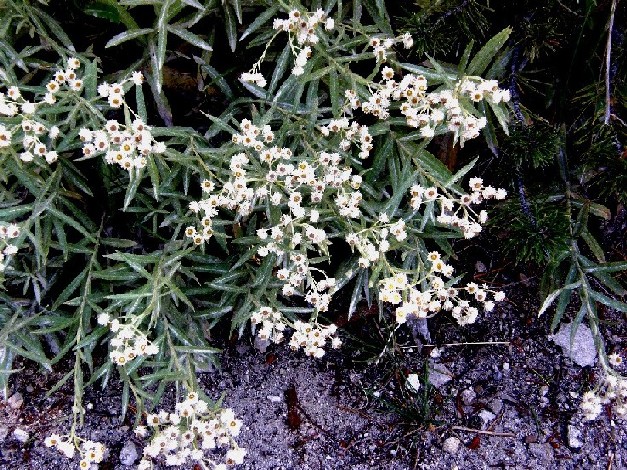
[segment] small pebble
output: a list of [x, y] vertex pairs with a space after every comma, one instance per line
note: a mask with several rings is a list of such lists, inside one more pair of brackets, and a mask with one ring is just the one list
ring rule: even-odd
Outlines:
[[575, 449], [581, 448], [583, 445], [583, 441], [581, 440], [582, 436], [582, 431], [574, 425], [569, 424], [567, 430], [568, 442], [568, 446]]
[[464, 390], [461, 394], [461, 398], [464, 405], [471, 405], [474, 401], [476, 399], [477, 395], [475, 391], [469, 388], [469, 389]]
[[0, 443], [2, 443], [6, 438], [9, 432], [9, 428], [7, 426], [1, 425], [0, 426]]
[[484, 423], [485, 424], [490, 422], [495, 419], [496, 415], [489, 411], [484, 409], [480, 411], [479, 416]]
[[21, 393], [17, 392], [16, 392], [8, 398], [7, 402], [10, 407], [14, 409], [18, 409], [22, 407], [23, 403], [23, 397]]
[[124, 445], [121, 451], [119, 456], [121, 464], [125, 466], [133, 466], [138, 457], [137, 449], [135, 445], [132, 441], [128, 440]]
[[23, 443], [27, 442], [29, 438], [29, 434], [28, 431], [18, 428], [16, 428], [13, 433], [14, 438], [18, 441], [22, 443]]
[[503, 401], [499, 399], [493, 399], [489, 404], [490, 408], [493, 413], [497, 414], [501, 412], [503, 407]]
[[452, 454], [456, 454], [458, 452], [461, 442], [457, 437], [452, 436], [446, 439], [443, 444], [443, 450], [448, 453]]

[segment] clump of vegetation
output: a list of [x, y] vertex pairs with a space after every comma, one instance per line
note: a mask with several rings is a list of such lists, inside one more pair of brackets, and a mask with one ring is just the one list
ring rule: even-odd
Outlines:
[[[73, 425], [65, 435], [51, 434], [46, 443], [71, 459], [78, 452], [82, 469], [102, 460], [102, 445], [80, 438], [85, 386], [118, 378], [122, 383], [122, 417], [133, 400], [140, 438], [151, 436], [140, 467], [194, 463], [217, 469], [241, 463], [247, 452], [235, 443], [242, 422], [200, 393], [196, 370], [218, 362], [216, 336], [251, 331], [259, 347], [282, 342], [317, 359], [343, 342], [333, 316], [338, 297], [344, 297], [349, 319], [360, 303], [375, 304], [393, 336], [409, 322], [446, 314], [461, 327], [478, 321], [482, 311], [492, 311], [505, 293], [455, 274], [456, 239], [476, 239], [488, 220], [488, 209], [506, 198], [508, 187], [511, 199], [500, 206], [493, 225], [502, 231], [503, 247], [516, 261], [545, 266], [543, 312], [557, 299], [552, 328], [560, 322], [575, 291], [582, 305], [574, 323], [589, 319], [608, 378], [604, 400], [625, 384], [612, 368], [618, 357], [606, 356], [598, 327], [597, 302], [625, 312], [624, 290], [611, 273], [627, 268], [625, 260], [608, 260], [588, 216], [611, 217], [604, 204], [624, 200], [624, 186], [616, 172], [623, 162], [624, 121], [617, 115], [623, 108], [585, 83], [569, 83], [564, 94], [577, 86], [583, 111], [570, 120], [567, 95], [559, 95], [559, 76], [540, 79], [526, 68], [561, 50], [573, 33], [547, 14], [564, 6], [531, 6], [513, 9], [511, 25], [489, 20], [503, 8], [474, 1], [421, 1], [403, 21], [395, 21], [398, 7], [378, 2], [205, 1], [91, 2], [53, 13], [46, 3], [7, 2], [0, 4], [4, 35], [0, 58], [0, 383], [6, 395], [16, 356], [26, 357], [49, 370], [68, 357], [74, 365], [55, 387], [74, 382]], [[426, 394], [417, 402], [418, 376], [409, 376], [402, 401], [419, 419], [432, 419]], [[174, 382], [181, 399], [174, 411], [149, 413], [147, 427], [139, 424]], [[593, 30], [594, 1], [570, 10], [568, 22]], [[94, 24], [93, 44], [74, 44], [75, 28], [81, 21]], [[615, 72], [608, 65], [605, 91], [618, 102], [622, 97], [611, 88]], [[462, 158], [443, 164], [439, 147]], [[548, 86], [556, 95], [547, 102], [539, 97]], [[236, 57], [222, 66], [224, 49]], [[477, 154], [486, 175], [476, 176]], [[599, 102], [605, 105], [604, 122], [599, 124]], [[494, 155], [492, 169], [481, 154]], [[539, 117], [548, 109], [560, 118]], [[103, 25], [118, 28], [112, 38]], [[590, 396], [583, 406], [597, 410]]]

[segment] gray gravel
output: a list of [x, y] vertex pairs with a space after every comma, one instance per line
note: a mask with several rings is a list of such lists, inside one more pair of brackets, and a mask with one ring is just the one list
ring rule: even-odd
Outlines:
[[[448, 343], [510, 341], [509, 345], [480, 345], [440, 347], [441, 355], [431, 360], [429, 347], [418, 348], [408, 334], [408, 344], [413, 344], [413, 351], [380, 360], [379, 364], [353, 362], [360, 352], [348, 345], [343, 351], [330, 353], [321, 360], [311, 360], [282, 347], [259, 353], [244, 341], [224, 351], [221, 370], [199, 374], [204, 393], [216, 400], [225, 392], [225, 406], [230, 406], [245, 423], [238, 442], [249, 451], [241, 470], [387, 469], [480, 469], [487, 468], [532, 469], [627, 468], [627, 436], [624, 423], [612, 421], [607, 413], [593, 423], [582, 423], [578, 413], [580, 395], [592, 385], [596, 369], [578, 366], [562, 354], [561, 348], [549, 340], [545, 322], [534, 317], [537, 308], [523, 297], [484, 318], [482, 323], [463, 330], [445, 322], [430, 327], [434, 342], [441, 346]], [[55, 377], [44, 375], [25, 364], [25, 370], [13, 380], [13, 391], [21, 394], [22, 402], [19, 408], [0, 402], [0, 469], [49, 469], [62, 470], [78, 467], [42, 445], [47, 433], [64, 431], [71, 397], [71, 383], [47, 399], [44, 394], [54, 384]], [[114, 387], [104, 392], [90, 388], [84, 400], [92, 405], [82, 435], [105, 443], [110, 448], [102, 468], [127, 470], [137, 457], [132, 448], [141, 455], [142, 443], [132, 435], [132, 422], [119, 423], [120, 391]], [[425, 361], [435, 367], [428, 380], [435, 386], [423, 386], [415, 397], [402, 389], [403, 376], [411, 372], [423, 376]], [[612, 350], [624, 350], [625, 325], [610, 317], [607, 324], [621, 326], [606, 332]], [[414, 411], [420, 407], [419, 396], [427, 388], [433, 417], [428, 423], [417, 421]], [[174, 397], [170, 394], [162, 407], [171, 408]], [[18, 429], [29, 434], [24, 443], [21, 438]], [[348, 324], [354, 335], [362, 331]], [[404, 402], [404, 410], [391, 410]]]

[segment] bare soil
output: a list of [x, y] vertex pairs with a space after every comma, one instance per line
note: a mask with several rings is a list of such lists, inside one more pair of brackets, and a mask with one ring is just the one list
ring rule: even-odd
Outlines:
[[[503, 468], [516, 469], [618, 469], [627, 467], [627, 432], [624, 422], [614, 420], [610, 408], [594, 423], [582, 423], [578, 409], [581, 394], [592, 387], [599, 372], [594, 367], [579, 367], [563, 354], [560, 348], [548, 339], [547, 318], [538, 318], [534, 279], [513, 280], [500, 276], [509, 298], [492, 313], [484, 315], [477, 324], [461, 329], [442, 317], [430, 323], [431, 343], [439, 345], [440, 357], [433, 357], [433, 347], [406, 328], [396, 344], [386, 343], [386, 330], [376, 328], [371, 310], [365, 309], [345, 324], [346, 346], [339, 352], [332, 351], [320, 360], [313, 360], [280, 347], [260, 353], [243, 339], [224, 350], [221, 370], [202, 373], [199, 379], [207, 396], [217, 399], [225, 392], [225, 405], [233, 408], [245, 424], [238, 442], [249, 451], [242, 469], [465, 469]], [[13, 377], [13, 392], [20, 392], [25, 400], [18, 409], [0, 401], [0, 469], [70, 469], [78, 466], [42, 444], [47, 434], [67, 429], [72, 396], [70, 383], [48, 398], [44, 395], [65, 371], [60, 367], [50, 375], [34, 369], [29, 363], [22, 363], [23, 371]], [[105, 443], [109, 449], [101, 469], [129, 469], [120, 462], [120, 450], [129, 440], [135, 443], [141, 455], [142, 442], [133, 436], [131, 417], [120, 423], [120, 391], [114, 383], [105, 391], [89, 388], [84, 400], [90, 407], [82, 435]], [[626, 323], [616, 312], [605, 311], [602, 325], [609, 349], [625, 353]], [[425, 379], [420, 392], [408, 393], [404, 377], [413, 371]], [[24, 444], [12, 434], [17, 427], [30, 433]], [[161, 406], [167, 409], [173, 405], [173, 392]], [[426, 384], [428, 374], [437, 386]]]

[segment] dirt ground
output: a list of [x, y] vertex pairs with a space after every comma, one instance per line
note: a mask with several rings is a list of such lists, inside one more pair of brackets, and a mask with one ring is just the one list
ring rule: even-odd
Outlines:
[[[224, 350], [221, 370], [201, 373], [200, 381], [207, 396], [217, 399], [224, 391], [226, 404], [245, 422], [238, 443], [249, 450], [242, 469], [485, 469], [616, 469], [627, 468], [627, 430], [624, 422], [615, 421], [609, 408], [596, 422], [582, 423], [578, 410], [581, 394], [592, 386], [599, 371], [594, 367], [577, 365], [548, 337], [547, 318], [536, 319], [537, 303], [533, 279], [519, 278], [504, 285], [509, 299], [474, 325], [461, 329], [443, 318], [430, 323], [431, 343], [441, 346], [436, 350], [408, 330], [400, 334], [393, 354], [382, 353], [385, 332], [378, 333], [366, 310], [346, 324], [345, 348], [315, 361], [281, 347], [260, 353], [244, 339]], [[72, 395], [69, 384], [46, 399], [45, 393], [64, 371], [44, 375], [24, 362], [25, 370], [12, 379], [12, 393], [21, 393], [24, 403], [0, 403], [0, 469], [77, 468], [77, 461], [71, 462], [42, 445], [48, 432], [63, 432], [68, 425], [67, 415]], [[119, 461], [122, 448], [134, 447], [141, 456], [142, 443], [133, 435], [130, 421], [119, 423], [120, 392], [114, 385], [105, 391], [89, 389], [84, 400], [90, 407], [82, 435], [105, 443], [109, 449], [101, 469], [130, 469]], [[606, 311], [603, 323], [609, 350], [625, 351], [625, 322], [616, 312]], [[424, 379], [420, 392], [411, 394], [404, 385], [406, 374], [416, 372]], [[27, 431], [26, 441], [21, 443], [14, 430]], [[162, 406], [170, 408], [173, 394]]]

